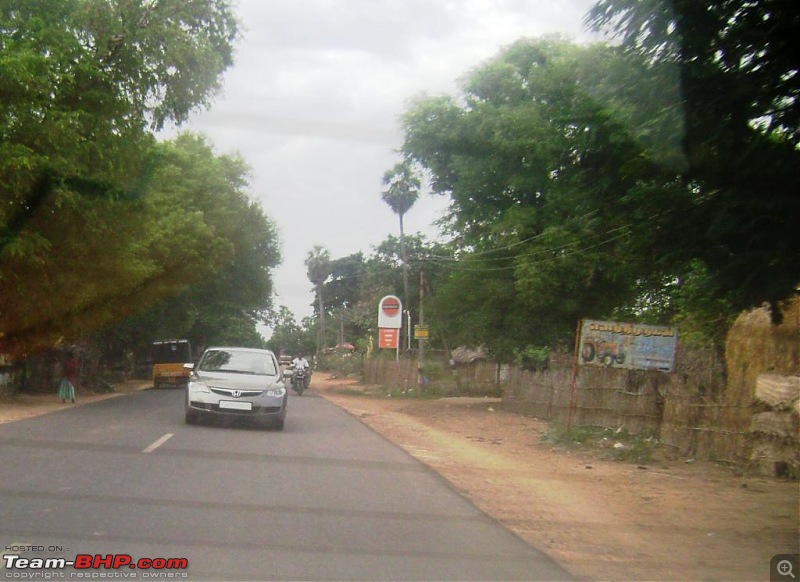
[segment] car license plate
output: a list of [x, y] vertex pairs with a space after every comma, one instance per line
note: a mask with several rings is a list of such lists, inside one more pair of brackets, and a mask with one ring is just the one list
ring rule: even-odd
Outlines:
[[223, 400], [219, 402], [219, 406], [221, 409], [242, 410], [252, 410], [252, 402], [232, 401], [227, 401]]

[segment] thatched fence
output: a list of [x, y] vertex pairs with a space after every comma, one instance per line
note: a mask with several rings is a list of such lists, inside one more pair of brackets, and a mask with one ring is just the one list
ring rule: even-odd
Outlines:
[[637, 434], [657, 434], [662, 420], [663, 397], [663, 379], [658, 373], [593, 367], [579, 367], [573, 371], [572, 367], [551, 367], [541, 372], [527, 372], [515, 369], [509, 370], [507, 390], [503, 391], [503, 399], [507, 407], [536, 417], [573, 425], [610, 427], [625, 430]]
[[771, 325], [768, 311], [762, 309], [746, 313], [739, 317], [730, 331], [726, 347], [726, 364], [708, 355], [680, 353], [674, 373], [581, 366], [573, 367], [570, 355], [552, 355], [546, 370], [530, 372], [481, 360], [455, 366], [440, 354], [435, 364], [426, 363], [422, 384], [416, 361], [373, 358], [365, 361], [364, 374], [366, 382], [397, 390], [417, 390], [439, 395], [484, 395], [501, 396], [506, 409], [562, 423], [623, 429], [633, 434], [650, 435], [687, 456], [757, 465], [764, 473], [800, 475], [800, 300], [784, 306], [784, 321], [780, 326]]
[[420, 376], [419, 366], [414, 354], [397, 361], [393, 358], [367, 358], [364, 362], [364, 380], [367, 384], [384, 386], [387, 390], [405, 392], [411, 391], [424, 392], [429, 395], [446, 396], [500, 396], [501, 390], [500, 374], [501, 368], [497, 365], [484, 361], [466, 366], [453, 367], [447, 353], [428, 350], [424, 373]]

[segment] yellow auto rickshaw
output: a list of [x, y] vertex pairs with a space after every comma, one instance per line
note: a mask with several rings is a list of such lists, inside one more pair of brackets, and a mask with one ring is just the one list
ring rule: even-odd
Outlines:
[[151, 347], [152, 369], [153, 384], [155, 388], [166, 387], [186, 387], [191, 372], [183, 365], [192, 362], [192, 356], [190, 342], [185, 339], [156, 340]]

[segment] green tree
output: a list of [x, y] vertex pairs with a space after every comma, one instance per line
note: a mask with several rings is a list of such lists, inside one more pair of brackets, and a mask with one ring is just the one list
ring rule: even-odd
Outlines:
[[401, 248], [401, 255], [403, 263], [403, 304], [407, 305], [410, 300], [408, 281], [408, 258], [405, 247], [404, 216], [416, 202], [419, 195], [420, 183], [419, 178], [415, 175], [410, 163], [406, 160], [385, 173], [382, 181], [387, 188], [382, 194], [382, 199], [393, 211], [398, 216]]
[[[145, 354], [152, 340], [167, 337], [188, 338], [197, 349], [212, 344], [228, 343], [258, 347], [264, 343], [257, 331], [257, 325], [272, 308], [273, 285], [271, 271], [281, 262], [276, 229], [259, 204], [250, 200], [245, 191], [249, 170], [240, 158], [215, 155], [203, 137], [182, 133], [175, 141], [161, 143], [160, 164], [147, 200], [155, 204], [160, 222], [153, 226], [149, 222], [139, 225], [140, 229], [154, 228], [157, 238], [159, 276], [164, 279], [164, 294], [137, 297], [131, 306], [132, 316], [107, 332], [105, 343], [120, 349], [132, 347]], [[197, 245], [194, 239], [203, 233], [208, 239], [208, 250], [192, 251]], [[185, 228], [178, 230], [175, 219], [185, 221]]]
[[320, 353], [326, 348], [326, 308], [323, 289], [324, 284], [329, 277], [331, 272], [331, 259], [329, 251], [321, 246], [317, 245], [308, 253], [305, 262], [308, 279], [314, 286], [317, 302], [316, 308], [320, 323], [320, 334], [318, 341], [316, 353]]
[[286, 306], [280, 306], [277, 312], [271, 313], [268, 319], [268, 323], [272, 329], [272, 333], [266, 345], [278, 355], [284, 350], [290, 355], [294, 356], [298, 353], [308, 354], [313, 352], [315, 345], [313, 330], [307, 329], [296, 322], [294, 315]]
[[[458, 101], [448, 97], [425, 98], [415, 103], [405, 116], [405, 152], [431, 171], [433, 191], [452, 198], [449, 231], [456, 236], [452, 278], [438, 291], [437, 312], [449, 318], [447, 327], [461, 342], [472, 339], [510, 355], [512, 345], [541, 345], [571, 336], [578, 317], [609, 315], [615, 307], [633, 301], [639, 291], [637, 274], [670, 267], [646, 263], [642, 254], [634, 254], [635, 245], [645, 249], [648, 225], [631, 221], [631, 209], [623, 194], [639, 181], [661, 180], [662, 165], [646, 154], [643, 142], [625, 128], [624, 118], [641, 114], [628, 102], [629, 95], [613, 95], [618, 103], [629, 106], [612, 108], [611, 89], [626, 80], [646, 78], [643, 64], [638, 69], [621, 59], [614, 49], [602, 46], [581, 47], [556, 39], [516, 42], [493, 60], [476, 69], [465, 79], [463, 96]], [[650, 92], [659, 96], [659, 78], [651, 79]], [[656, 109], [661, 103], [654, 97], [647, 105]]]
[[[159, 190], [136, 201], [93, 199], [66, 191], [49, 200], [14, 241], [3, 250], [0, 284], [2, 312], [2, 351], [13, 354], [24, 353], [54, 344], [60, 339], [75, 338], [114, 322], [173, 294], [205, 273], [204, 268], [220, 263], [232, 254], [232, 244], [216, 234], [197, 209], [183, 207], [172, 193]], [[171, 182], [161, 183], [169, 189]]]
[[680, 88], [680, 99], [673, 104], [685, 120], [680, 145], [687, 165], [676, 178], [692, 189], [694, 197], [680, 215], [680, 245], [662, 231], [654, 231], [654, 245], [687, 264], [698, 259], [712, 281], [716, 301], [728, 302], [735, 309], [754, 307], [767, 300], [773, 307], [773, 317], [780, 318], [776, 304], [796, 292], [800, 257], [800, 233], [795, 226], [800, 207], [797, 185], [800, 181], [800, 80], [796, 44], [800, 26], [797, 8], [791, 2], [710, 0], [705, 2], [653, 0], [638, 2], [630, 0], [600, 0], [587, 18], [595, 28], [610, 31], [621, 39], [623, 48], [630, 59], [646, 60], [653, 69], [671, 68]]
[[[380, 299], [387, 294], [399, 295], [403, 283], [402, 262], [399, 238], [390, 236], [365, 257], [361, 252], [334, 259], [321, 247], [315, 247], [314, 256], [321, 254], [323, 258], [317, 279], [322, 281], [321, 290], [323, 296], [326, 321], [337, 321], [339, 325], [339, 336], [365, 347], [377, 331], [377, 310]], [[409, 271], [416, 278], [424, 268], [428, 280], [434, 285], [439, 284], [445, 272], [438, 263], [449, 254], [449, 250], [441, 244], [429, 242], [423, 235], [406, 236]], [[321, 319], [317, 311], [314, 318], [306, 318], [301, 325], [305, 333], [315, 329], [319, 338]], [[409, 307], [414, 313], [419, 300], [413, 297]], [[331, 340], [333, 336], [332, 330], [327, 330], [326, 341]]]
[[[762, 120], [748, 115], [739, 127], [738, 144], [748, 151], [747, 158], [717, 155], [730, 147], [698, 126], [704, 104], [689, 115], [678, 68], [658, 51], [647, 54], [604, 45], [576, 46], [557, 39], [521, 40], [466, 76], [462, 96], [422, 98], [406, 112], [404, 153], [431, 170], [433, 191], [452, 198], [449, 230], [455, 235], [456, 257], [465, 273], [455, 274], [442, 290], [452, 295], [450, 305], [473, 304], [468, 291], [484, 275], [483, 289], [493, 287], [498, 300], [477, 306], [481, 321], [450, 314], [453, 326], [489, 345], [493, 333], [498, 347], [509, 342], [535, 347], [570, 338], [578, 317], [610, 317], [623, 312], [664, 324], [682, 313], [684, 322], [699, 320], [685, 312], [693, 305], [719, 322], [752, 303], [787, 297], [797, 284], [797, 232], [789, 227], [799, 199], [788, 184], [797, 183], [797, 153], [785, 130], [776, 129], [767, 137]], [[695, 285], [703, 280], [715, 296], [702, 298]], [[707, 96], [720, 93], [707, 78], [702, 93]], [[776, 171], [759, 183], [755, 178], [766, 167]], [[707, 331], [720, 334], [720, 326], [704, 326]], [[520, 294], [503, 301], [504, 292]], [[537, 323], [525, 328], [524, 319]], [[480, 323], [491, 322], [494, 332]]]
[[[376, 331], [378, 305], [381, 298], [387, 295], [401, 296], [406, 274], [410, 280], [419, 281], [421, 272], [424, 272], [428, 292], [435, 291], [440, 283], [450, 272], [448, 268], [452, 261], [451, 248], [441, 243], [428, 240], [423, 234], [405, 234], [405, 244], [401, 245], [400, 238], [391, 235], [374, 248], [364, 263], [364, 271], [360, 279], [361, 310], [359, 314], [350, 318], [361, 323], [365, 336]], [[409, 295], [409, 300], [404, 303], [404, 310], [410, 314], [410, 322], [412, 326], [419, 322], [419, 293]], [[437, 326], [435, 319], [429, 322], [433, 331], [430, 345], [438, 347], [440, 341], [446, 341], [446, 329]], [[409, 268], [403, 270], [404, 263]], [[403, 260], [404, 251], [407, 259]]]
[[324, 284], [324, 292], [326, 299], [326, 305], [329, 310], [338, 308], [347, 309], [358, 303], [360, 299], [361, 286], [360, 281], [364, 271], [364, 260], [363, 253], [359, 252], [351, 255], [331, 260], [329, 264], [329, 276]]
[[73, 189], [86, 194], [106, 195], [135, 190], [144, 175], [152, 137], [144, 129], [147, 123], [159, 128], [167, 121], [183, 122], [193, 108], [207, 105], [219, 86], [220, 74], [231, 64], [232, 44], [239, 33], [230, 6], [226, 1], [204, 0], [190, 3], [93, 0], [7, 0], [0, 11], [0, 93], [4, 96], [0, 119], [0, 195], [4, 201], [0, 222], [6, 230], [6, 239], [38, 206], [41, 197], [53, 192], [37, 187], [42, 179], [68, 180]]
[[215, 258], [228, 251], [215, 234], [197, 223], [195, 214], [181, 215], [160, 206], [164, 198], [147, 196], [162, 152], [146, 128], [184, 120], [193, 108], [207, 104], [217, 87], [220, 74], [229, 64], [237, 27], [228, 3], [211, 0], [190, 3], [71, 0], [9, 0], [0, 7], [0, 92], [3, 96], [0, 132], [0, 350], [15, 356], [82, 334], [126, 316], [148, 302], [174, 292], [174, 286], [191, 277], [190, 268], [197, 256]]

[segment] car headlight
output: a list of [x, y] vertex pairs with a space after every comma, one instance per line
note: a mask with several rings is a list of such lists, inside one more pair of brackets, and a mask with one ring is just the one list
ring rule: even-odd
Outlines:
[[188, 387], [189, 391], [201, 392], [210, 393], [208, 386], [203, 382], [196, 380], [189, 380]]
[[275, 388], [271, 388], [266, 391], [266, 395], [270, 397], [283, 397], [286, 393], [286, 389], [283, 387], [277, 387]]

